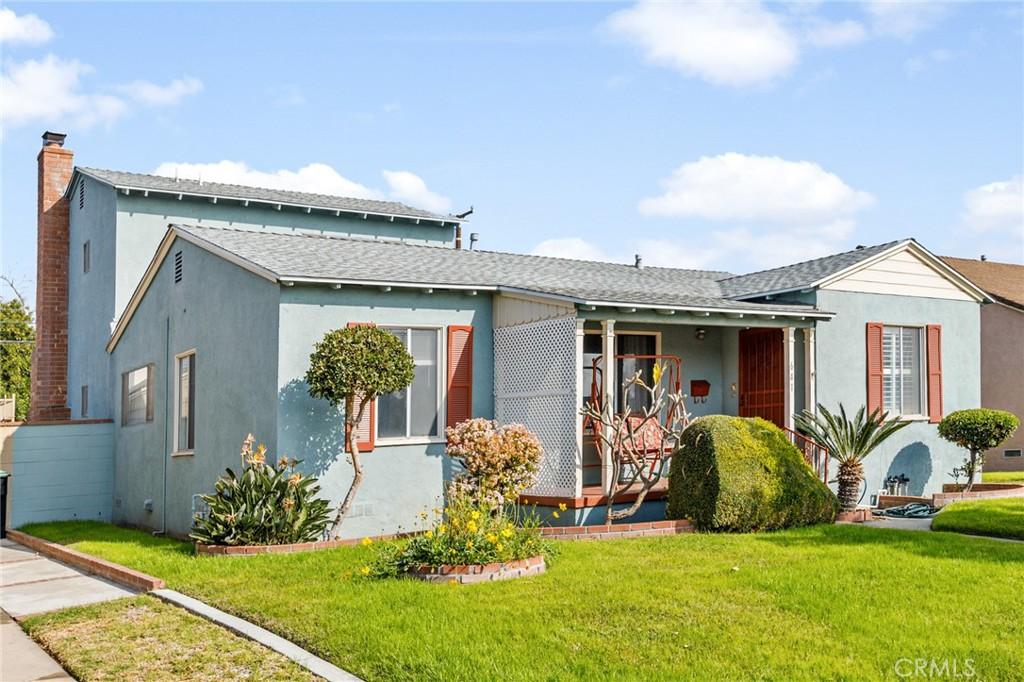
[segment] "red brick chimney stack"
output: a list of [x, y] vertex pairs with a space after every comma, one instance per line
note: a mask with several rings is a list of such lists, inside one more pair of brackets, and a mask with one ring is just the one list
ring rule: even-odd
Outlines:
[[67, 402], [68, 315], [69, 210], [64, 195], [73, 172], [73, 153], [62, 146], [67, 135], [48, 131], [42, 136], [43, 146], [38, 156], [37, 268], [36, 297], [36, 339], [32, 360], [30, 421], [70, 420], [70, 411]]

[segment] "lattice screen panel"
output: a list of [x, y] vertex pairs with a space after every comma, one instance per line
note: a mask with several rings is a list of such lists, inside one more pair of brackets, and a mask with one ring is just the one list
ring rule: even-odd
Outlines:
[[575, 496], [579, 457], [576, 438], [577, 403], [576, 322], [575, 317], [566, 317], [494, 329], [495, 391], [495, 418], [502, 423], [521, 423], [538, 435], [545, 449], [536, 485], [527, 492], [539, 495]]

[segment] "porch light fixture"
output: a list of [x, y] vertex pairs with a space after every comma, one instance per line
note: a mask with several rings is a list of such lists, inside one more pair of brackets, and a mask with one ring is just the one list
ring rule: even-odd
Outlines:
[[705, 328], [699, 327], [695, 331], [694, 335], [697, 341], [702, 341], [705, 339], [707, 333]]

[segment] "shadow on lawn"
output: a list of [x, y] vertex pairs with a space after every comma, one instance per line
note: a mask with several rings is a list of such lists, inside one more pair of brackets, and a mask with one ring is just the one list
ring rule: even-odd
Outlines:
[[800, 531], [756, 534], [758, 541], [785, 548], [799, 548], [803, 549], [858, 546], [878, 546], [893, 550], [905, 551], [929, 558], [980, 561], [998, 564], [1013, 564], [1019, 566], [1024, 559], [1024, 545], [999, 542], [985, 542], [984, 539], [931, 531], [914, 531], [866, 527], [851, 525], [818, 526]]

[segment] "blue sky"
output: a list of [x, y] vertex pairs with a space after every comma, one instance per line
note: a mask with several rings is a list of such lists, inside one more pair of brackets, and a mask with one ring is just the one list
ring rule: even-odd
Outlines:
[[2, 267], [31, 293], [35, 262], [35, 158], [44, 128], [63, 130], [80, 165], [144, 172], [204, 172], [204, 178], [256, 182], [402, 200], [429, 208], [457, 211], [476, 206], [470, 225], [484, 248], [630, 261], [638, 251], [652, 264], [748, 271], [911, 235], [939, 254], [1024, 262], [1024, 43], [1022, 3], [951, 4], [869, 2], [706, 5], [554, 4], [7, 4], [0, 11], [2, 50]]

